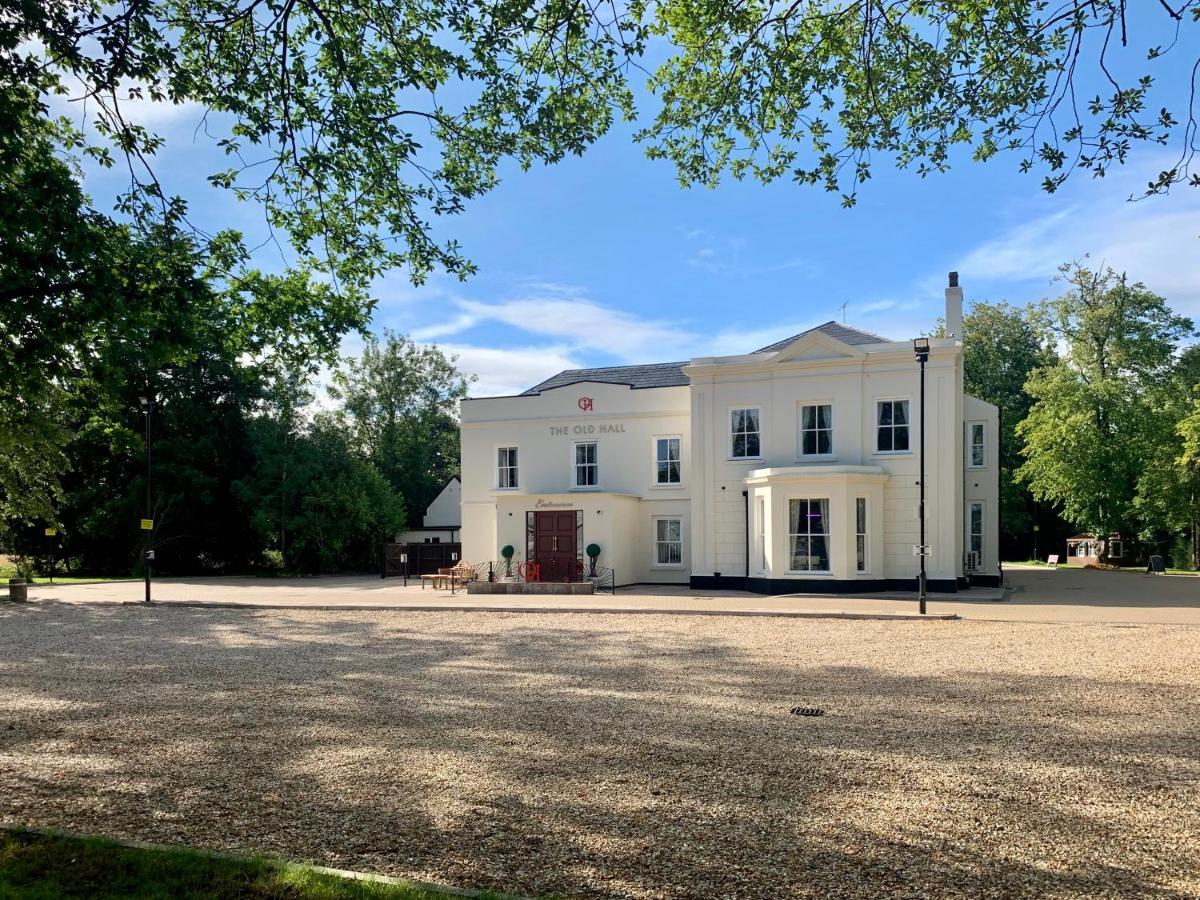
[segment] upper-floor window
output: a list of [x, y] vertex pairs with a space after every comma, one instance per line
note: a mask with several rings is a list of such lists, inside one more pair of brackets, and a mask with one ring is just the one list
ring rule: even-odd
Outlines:
[[574, 445], [574, 469], [575, 475], [574, 486], [579, 487], [594, 487], [598, 485], [598, 450], [596, 442], [581, 442]]
[[969, 466], [976, 468], [985, 466], [986, 461], [985, 446], [985, 424], [981, 422], [970, 422], [968, 426], [968, 436]]
[[828, 404], [801, 405], [801, 431], [800, 438], [801, 456], [832, 455], [832, 406]]
[[655, 483], [660, 485], [681, 484], [681, 439], [677, 437], [664, 437], [655, 439], [655, 464], [656, 468]]
[[498, 449], [497, 474], [497, 486], [502, 489], [514, 489], [518, 487], [518, 447], [502, 447]]
[[757, 458], [761, 456], [761, 425], [759, 408], [743, 408], [731, 410], [731, 457], [735, 459], [750, 458]]
[[909, 400], [884, 400], [877, 403], [877, 441], [876, 450], [881, 453], [908, 452], [910, 448], [909, 421]]

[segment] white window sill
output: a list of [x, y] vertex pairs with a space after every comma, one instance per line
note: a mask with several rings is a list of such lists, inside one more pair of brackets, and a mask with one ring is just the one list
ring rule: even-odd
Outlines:
[[760, 455], [761, 456], [747, 457], [727, 457], [725, 461], [736, 463], [752, 463], [761, 462], [766, 458]]
[[806, 577], [832, 577], [833, 574], [831, 570], [788, 570], [784, 575], [788, 577], [795, 577], [799, 576]]
[[497, 486], [492, 489], [497, 492], [511, 493], [515, 493], [520, 492], [521, 488], [519, 487], [501, 487]]
[[601, 486], [595, 485], [591, 485], [587, 486], [575, 486], [570, 488], [568, 492], [575, 493], [591, 493], [600, 492], [603, 490]]
[[662, 564], [653, 563], [649, 566], [653, 570], [663, 570], [680, 571], [686, 567], [681, 564]]
[[685, 488], [685, 485], [681, 482], [675, 483], [660, 484], [656, 483], [648, 486], [648, 490], [677, 490]]
[[879, 457], [896, 457], [913, 456], [913, 450], [905, 450], [903, 451], [874, 451], [871, 455]]

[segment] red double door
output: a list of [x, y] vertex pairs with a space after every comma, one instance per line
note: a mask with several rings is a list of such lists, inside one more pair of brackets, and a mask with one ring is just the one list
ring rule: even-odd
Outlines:
[[540, 567], [541, 581], [575, 581], [578, 577], [577, 540], [577, 517], [575, 509], [566, 512], [540, 511], [535, 513], [534, 531], [535, 561]]

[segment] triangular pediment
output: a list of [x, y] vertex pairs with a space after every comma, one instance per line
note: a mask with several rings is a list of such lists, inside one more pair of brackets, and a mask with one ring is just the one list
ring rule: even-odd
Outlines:
[[865, 353], [859, 349], [818, 330], [813, 330], [798, 337], [795, 341], [778, 351], [772, 362], [777, 363], [782, 362], [816, 360], [834, 360], [838, 359], [857, 360], [865, 357]]

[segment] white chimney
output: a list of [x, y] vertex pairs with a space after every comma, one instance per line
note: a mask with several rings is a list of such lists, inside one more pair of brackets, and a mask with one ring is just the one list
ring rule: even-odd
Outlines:
[[963, 293], [958, 284], [958, 272], [949, 272], [949, 285], [945, 290], [945, 321], [946, 337], [962, 342], [963, 318]]

